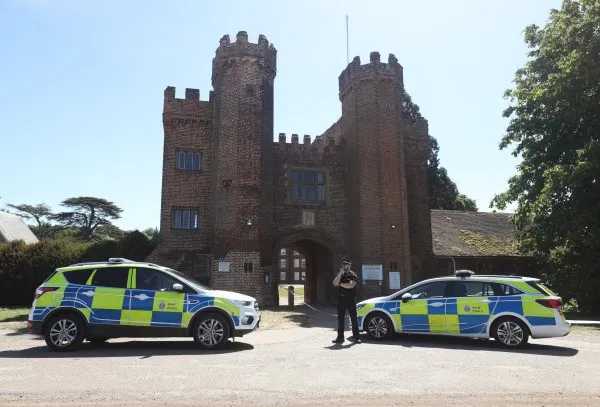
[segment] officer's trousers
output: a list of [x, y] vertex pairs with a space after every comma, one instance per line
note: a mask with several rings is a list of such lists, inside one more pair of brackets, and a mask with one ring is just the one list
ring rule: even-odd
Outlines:
[[357, 318], [356, 304], [356, 300], [354, 296], [346, 296], [338, 295], [337, 309], [338, 319], [338, 338], [344, 338], [345, 322], [345, 314], [347, 309], [350, 316], [351, 320], [353, 336], [356, 338], [359, 338], [359, 332]]

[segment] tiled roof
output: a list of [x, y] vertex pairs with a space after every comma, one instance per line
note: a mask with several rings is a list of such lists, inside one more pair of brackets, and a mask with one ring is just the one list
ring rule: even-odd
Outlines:
[[27, 243], [37, 243], [38, 239], [24, 222], [21, 217], [13, 214], [0, 211], [0, 241], [5, 241], [9, 242], [21, 239]]
[[448, 257], [474, 256], [479, 257], [512, 256], [523, 256], [518, 253], [516, 246], [516, 229], [510, 222], [511, 213], [471, 212], [444, 210], [431, 210], [431, 220], [433, 247], [434, 255]]

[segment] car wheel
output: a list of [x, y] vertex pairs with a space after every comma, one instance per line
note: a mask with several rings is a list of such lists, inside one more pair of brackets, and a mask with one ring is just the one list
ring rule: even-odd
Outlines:
[[204, 349], [214, 349], [222, 347], [229, 339], [230, 330], [229, 325], [223, 316], [216, 313], [208, 313], [200, 316], [194, 324], [193, 335], [194, 340]]
[[394, 330], [393, 325], [391, 321], [385, 314], [380, 313], [376, 313], [369, 316], [366, 322], [366, 330], [369, 337], [375, 340], [387, 340], [391, 338]]
[[502, 318], [495, 322], [491, 331], [493, 338], [500, 344], [505, 347], [512, 348], [518, 348], [527, 344], [529, 336], [529, 329], [522, 321], [516, 318], [508, 317], [506, 318]]
[[44, 334], [45, 341], [48, 346], [55, 351], [70, 351], [79, 348], [85, 337], [85, 327], [80, 317], [74, 314], [66, 313], [53, 316], [49, 322], [48, 320]]

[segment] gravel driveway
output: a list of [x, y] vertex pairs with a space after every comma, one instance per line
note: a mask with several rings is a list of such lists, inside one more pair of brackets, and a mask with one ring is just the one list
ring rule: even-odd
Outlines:
[[333, 345], [335, 318], [326, 312], [307, 315], [296, 313], [272, 313], [265, 316], [265, 327], [231, 344], [225, 350], [208, 352], [196, 350], [192, 340], [138, 340], [118, 339], [101, 346], [86, 344], [80, 351], [63, 354], [48, 351], [43, 340], [18, 330], [0, 328], [0, 405], [132, 406], [195, 405], [223, 406], [228, 405], [321, 405], [368, 406], [415, 405], [424, 406], [541, 405], [600, 406], [600, 329], [578, 328], [566, 338], [531, 341], [532, 345], [521, 351], [505, 351], [490, 341], [418, 337], [401, 337], [389, 342]]

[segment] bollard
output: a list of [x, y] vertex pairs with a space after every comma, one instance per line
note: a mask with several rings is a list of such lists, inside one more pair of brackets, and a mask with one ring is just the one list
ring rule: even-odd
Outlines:
[[288, 288], [288, 307], [289, 309], [293, 309], [295, 300], [294, 299], [294, 286], [290, 285]]

